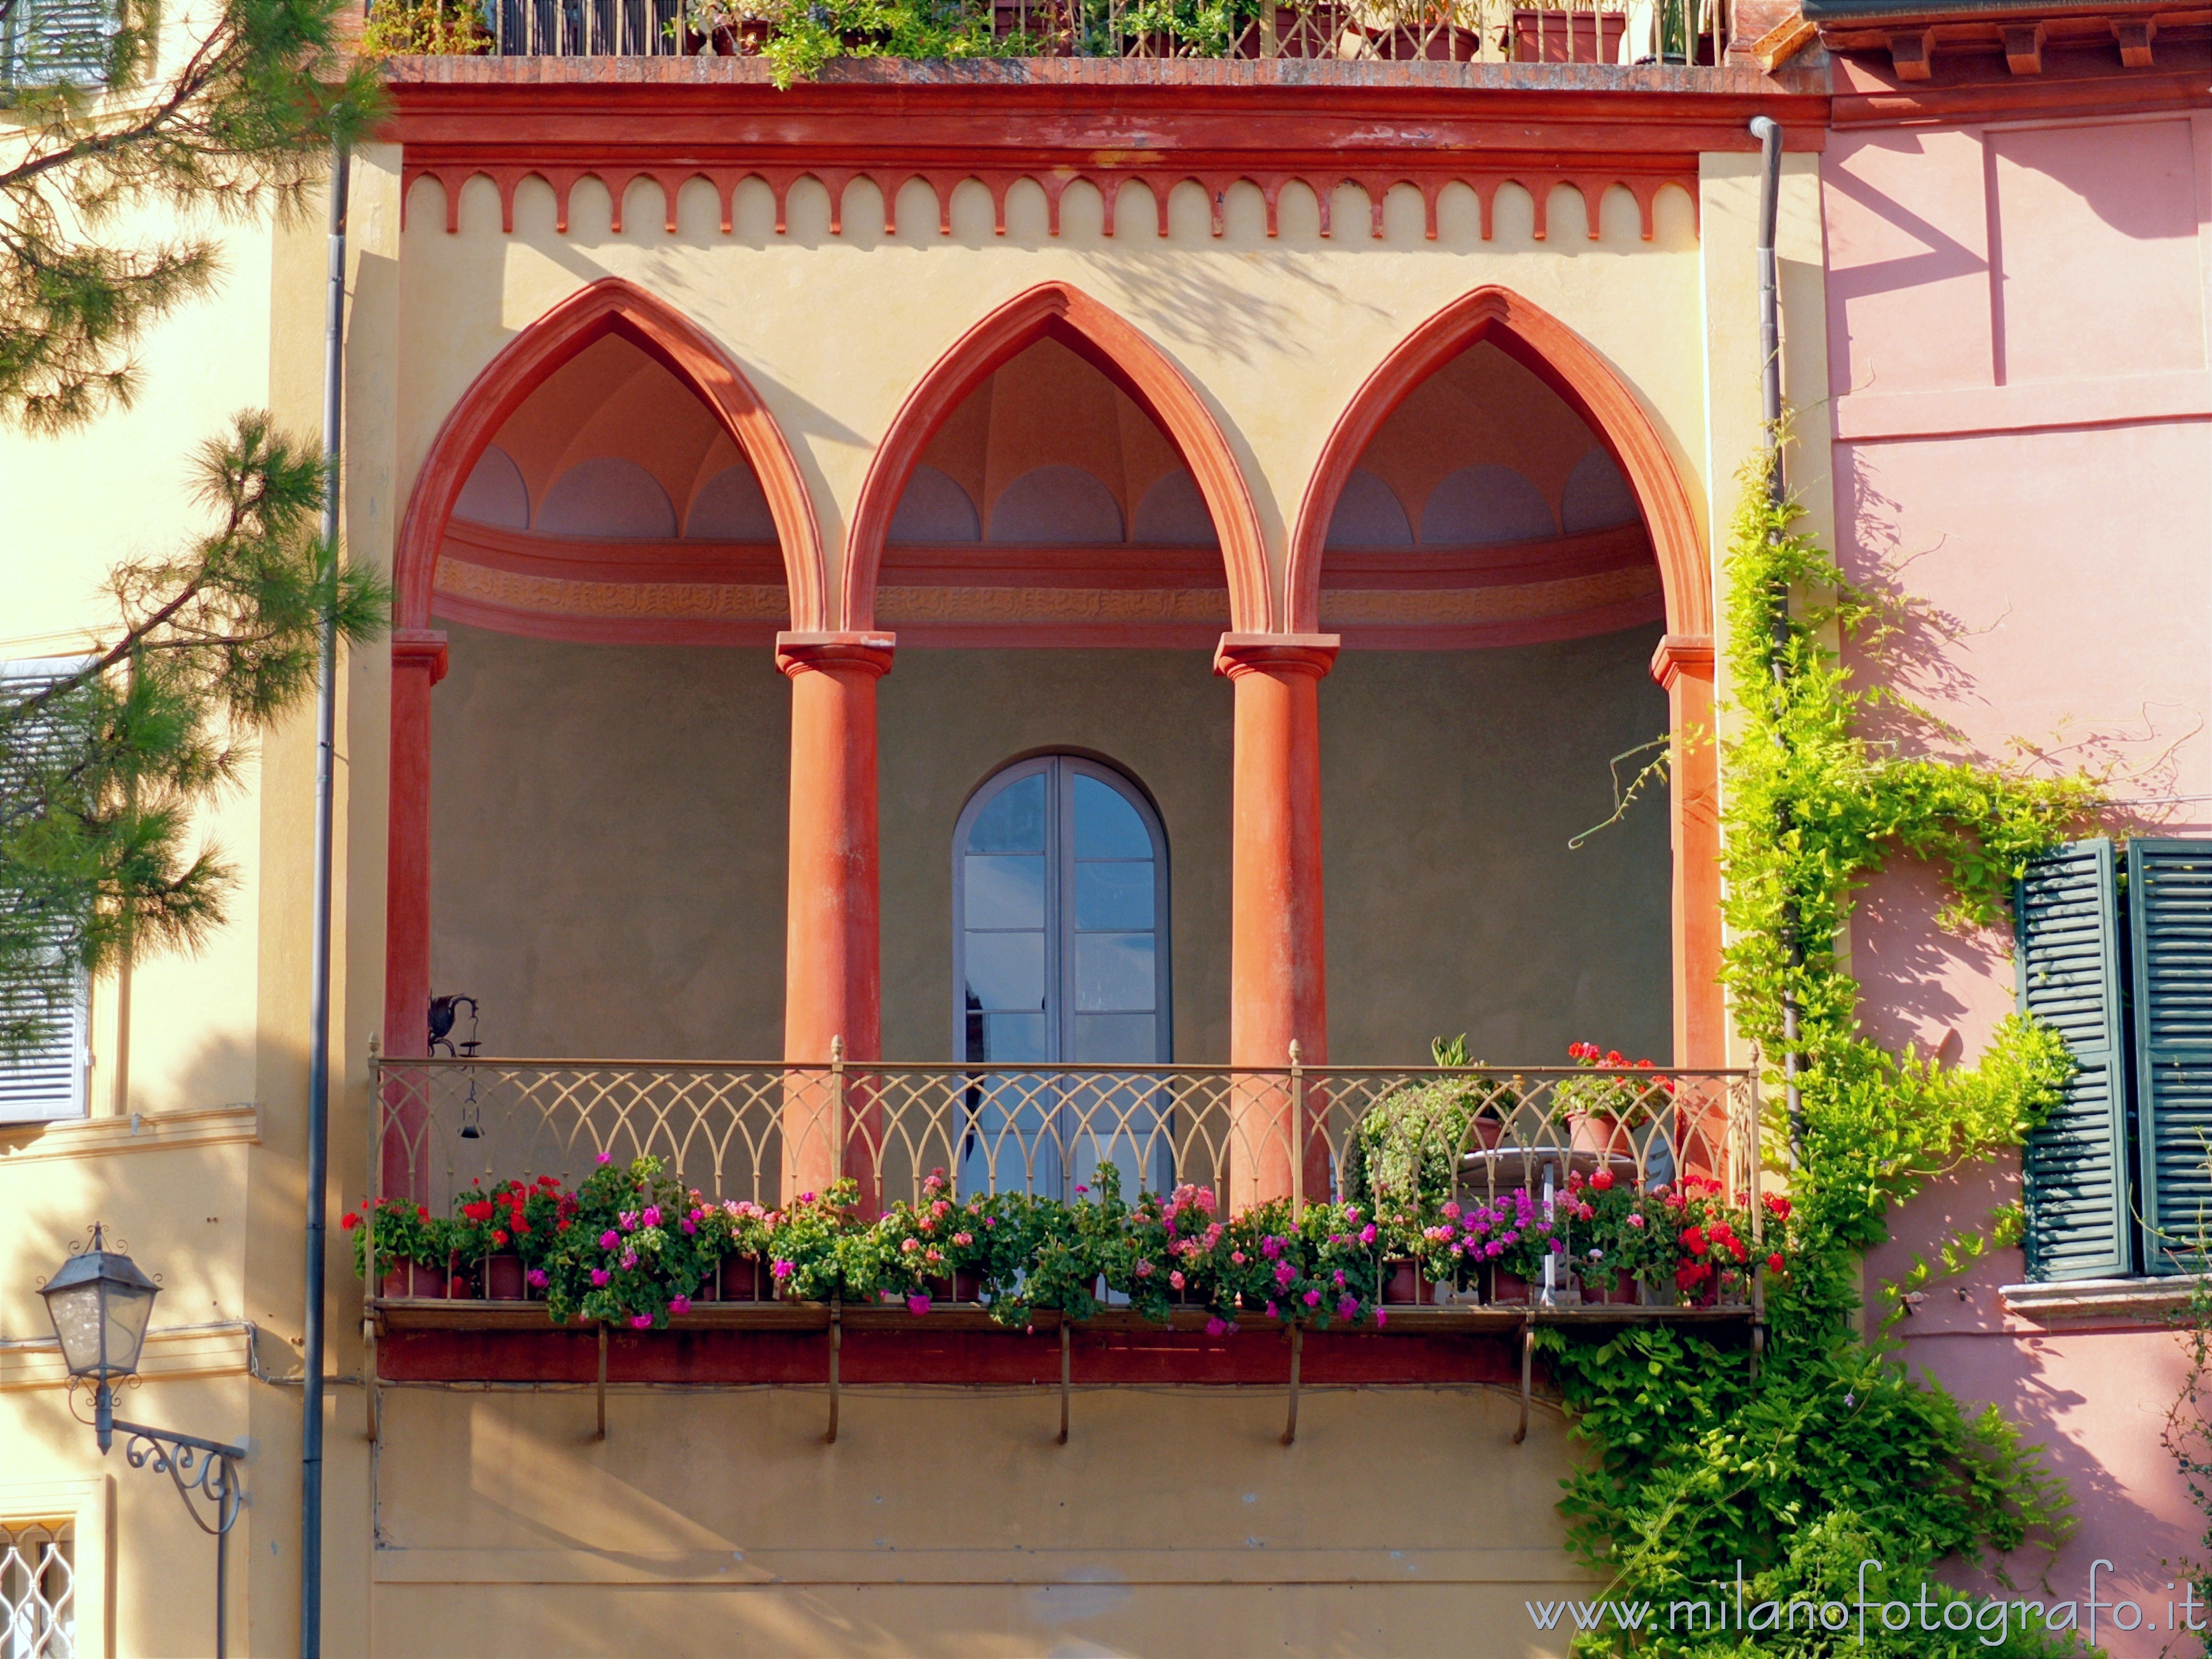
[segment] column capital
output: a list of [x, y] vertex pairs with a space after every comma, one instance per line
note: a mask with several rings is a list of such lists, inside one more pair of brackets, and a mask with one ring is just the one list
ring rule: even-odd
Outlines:
[[448, 636], [442, 629], [395, 628], [390, 636], [390, 651], [394, 668], [427, 669], [434, 685], [445, 677], [448, 664]]
[[1650, 677], [1669, 692], [1683, 675], [1711, 683], [1713, 676], [1715, 659], [1715, 641], [1711, 635], [1667, 635], [1662, 638], [1650, 660]]
[[1214, 659], [1214, 672], [1232, 678], [1254, 672], [1303, 673], [1317, 679], [1328, 674], [1341, 645], [1340, 635], [1333, 634], [1224, 633]]
[[778, 670], [788, 678], [807, 670], [856, 669], [878, 678], [890, 672], [896, 635], [883, 630], [807, 632], [780, 631], [775, 640], [775, 660]]

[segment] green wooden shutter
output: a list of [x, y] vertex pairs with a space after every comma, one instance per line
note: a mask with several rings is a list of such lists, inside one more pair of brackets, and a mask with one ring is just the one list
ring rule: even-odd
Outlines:
[[2154, 1274], [2185, 1271], [2173, 1257], [2179, 1239], [2197, 1240], [2212, 1221], [2212, 840], [2136, 840], [2128, 848], [2135, 1000], [2134, 1033], [2145, 1267]]
[[2059, 1280], [2124, 1275], [2133, 1271], [2135, 1231], [2129, 1198], [2120, 927], [2112, 842], [2100, 838], [2069, 844], [2033, 861], [2015, 890], [2019, 1006], [2059, 1030], [2078, 1065], [2063, 1102], [2028, 1138], [2023, 1154], [2027, 1266], [2031, 1279]]

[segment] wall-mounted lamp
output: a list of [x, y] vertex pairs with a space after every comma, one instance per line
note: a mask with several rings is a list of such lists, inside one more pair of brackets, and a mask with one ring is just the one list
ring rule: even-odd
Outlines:
[[[92, 1383], [97, 1445], [104, 1456], [117, 1429], [129, 1436], [125, 1456], [131, 1466], [168, 1474], [196, 1523], [217, 1539], [215, 1654], [222, 1659], [226, 1645], [227, 1537], [236, 1518], [243, 1497], [234, 1465], [246, 1458], [246, 1449], [115, 1419], [114, 1390], [136, 1372], [159, 1286], [122, 1249], [107, 1249], [101, 1226], [94, 1224], [89, 1246], [76, 1254], [40, 1287], [73, 1386], [80, 1380]], [[210, 1507], [213, 1521], [201, 1511]]]

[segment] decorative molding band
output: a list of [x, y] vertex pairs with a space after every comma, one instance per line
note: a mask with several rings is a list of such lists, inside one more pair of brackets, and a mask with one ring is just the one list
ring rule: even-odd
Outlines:
[[[251, 1373], [254, 1327], [248, 1322], [228, 1321], [199, 1325], [150, 1328], [147, 1333], [137, 1375], [149, 1381]], [[0, 1339], [0, 1392], [65, 1386], [69, 1374], [55, 1338]]]
[[1561, 617], [1642, 598], [1650, 600], [1649, 621], [1663, 620], [1663, 595], [1657, 566], [1646, 562], [1629, 568], [1563, 580], [1455, 590], [1322, 588], [1320, 611], [1324, 628], [1364, 624], [1413, 625], [1425, 623], [1448, 626]]
[[908, 1550], [889, 1548], [618, 1552], [578, 1549], [375, 1549], [372, 1577], [385, 1584], [894, 1584], [1062, 1585], [1093, 1582], [1085, 1575], [1109, 1566], [1117, 1584], [1352, 1583], [1574, 1584], [1590, 1582], [1565, 1551], [1553, 1549], [1426, 1549], [1351, 1551], [1271, 1547], [1263, 1551], [1188, 1549], [1090, 1551], [1025, 1548]]
[[831, 234], [842, 235], [847, 186], [866, 178], [883, 198], [885, 234], [896, 234], [899, 191], [917, 179], [933, 194], [939, 234], [951, 234], [953, 192], [971, 179], [988, 191], [996, 233], [1006, 234], [1007, 192], [1024, 179], [1043, 191], [1048, 234], [1059, 235], [1061, 198], [1079, 179], [1099, 190], [1110, 236], [1123, 183], [1146, 185], [1164, 235], [1171, 191], [1188, 180], [1206, 194], [1215, 236], [1225, 234], [1228, 191], [1243, 182], [1258, 190], [1269, 236], [1278, 234], [1281, 191], [1296, 180], [1315, 195], [1322, 236], [1332, 236], [1331, 198], [1342, 184], [1366, 195], [1370, 236], [1383, 234], [1383, 198], [1401, 183], [1422, 195], [1426, 235], [1438, 236], [1437, 198], [1453, 182], [1474, 191], [1487, 240], [1498, 189], [1516, 184], [1534, 197], [1539, 240], [1552, 188], [1565, 183], [1586, 202], [1594, 240], [1600, 198], [1617, 185], [1636, 199], [1643, 238], [1654, 236], [1654, 198], [1668, 185], [1681, 187], [1695, 217], [1699, 154], [1752, 149], [1747, 121], [1762, 112], [1785, 121], [1790, 149], [1819, 150], [1828, 116], [1824, 76], [1800, 70], [1469, 64], [1047, 60], [926, 64], [875, 60], [832, 65], [818, 80], [777, 93], [757, 58], [458, 58], [397, 60], [386, 67], [395, 112], [385, 135], [403, 145], [403, 192], [427, 177], [442, 189], [447, 230], [458, 230], [461, 189], [480, 174], [498, 191], [502, 229], [513, 232], [515, 190], [525, 178], [540, 177], [554, 194], [556, 231], [566, 233], [574, 185], [590, 176], [607, 188], [618, 234], [629, 186], [643, 178], [660, 186], [665, 229], [675, 231], [677, 193], [695, 177], [714, 189], [726, 234], [738, 185], [758, 177], [774, 196], [775, 233], [786, 234], [791, 189], [811, 176], [829, 192]]
[[[746, 623], [781, 625], [787, 615], [784, 587], [741, 584], [590, 581], [523, 575], [441, 560], [435, 589], [441, 614], [496, 628], [514, 616], [633, 623]], [[1225, 587], [1061, 587], [1025, 583], [1009, 586], [885, 586], [878, 590], [876, 617], [886, 628], [1200, 625], [1218, 631], [1231, 621]], [[1323, 587], [1320, 611], [1327, 627], [1451, 628], [1557, 618], [1646, 600], [1623, 626], [1664, 619], [1663, 593], [1656, 564], [1640, 564], [1552, 580], [1460, 587]]]
[[1888, 439], [1968, 435], [2202, 418], [2212, 415], [2212, 371], [2197, 369], [2130, 376], [1904, 392], [1853, 392], [1834, 402], [1834, 436], [1839, 441], [1870, 441]]
[[448, 557], [439, 561], [433, 592], [440, 599], [467, 599], [484, 607], [560, 617], [771, 622], [784, 626], [790, 615], [789, 595], [784, 584], [649, 581], [609, 580], [577, 580], [495, 569]]
[[1295, 169], [1201, 170], [1176, 165], [1103, 167], [1077, 160], [1037, 167], [927, 167], [908, 163], [844, 168], [811, 161], [779, 167], [745, 162], [665, 165], [643, 158], [609, 158], [564, 168], [527, 159], [453, 155], [410, 149], [404, 166], [404, 191], [423, 178], [436, 182], [444, 198], [444, 229], [459, 233], [461, 190], [476, 177], [485, 177], [499, 192], [502, 234], [514, 233], [515, 194], [523, 181], [537, 178], [554, 194], [556, 233], [568, 233], [572, 191], [586, 178], [599, 181], [611, 199], [611, 230], [623, 233], [624, 199], [640, 179], [653, 182], [662, 194], [664, 230], [676, 232], [680, 191], [696, 179], [715, 191], [722, 234], [733, 232], [737, 191], [756, 179], [773, 195], [775, 234], [787, 235], [790, 192], [802, 180], [815, 180], [829, 195], [830, 235], [845, 235], [845, 198], [850, 185], [863, 179], [874, 186], [883, 204], [883, 234], [899, 234], [898, 198], [907, 185], [919, 179], [933, 192], [939, 235], [953, 234], [953, 195], [962, 184], [976, 182], [990, 193], [995, 235], [1007, 234], [1007, 195], [1017, 183], [1033, 183], [1044, 194], [1048, 235], [1061, 234], [1061, 203], [1069, 185], [1084, 182], [1097, 191], [1103, 204], [1102, 234], [1115, 236], [1122, 186], [1134, 183], [1152, 198], [1158, 236], [1170, 235], [1172, 194], [1182, 183], [1195, 185], [1208, 198], [1212, 236], [1226, 235], [1228, 192], [1247, 184], [1261, 196], [1267, 237], [1279, 236], [1281, 194], [1292, 183], [1305, 186], [1316, 201], [1321, 236], [1335, 238], [1332, 199], [1338, 185], [1352, 185], [1366, 196], [1369, 238], [1386, 235], [1386, 198], [1401, 184], [1420, 192], [1426, 240], [1439, 238], [1439, 199], [1448, 185], [1465, 185], [1477, 198], [1482, 240], [1494, 239], [1496, 198], [1503, 187], [1518, 187], [1531, 198], [1534, 240], [1548, 240], [1549, 196], [1563, 184], [1583, 199], [1587, 240], [1601, 240], [1601, 198], [1614, 187], [1627, 191], [1637, 204], [1641, 240], [1655, 239], [1656, 196], [1670, 184], [1683, 191], [1695, 223], [1698, 205], [1695, 171], [1669, 161], [1633, 171], [1638, 157], [1571, 171], [1553, 161], [1534, 160], [1491, 171], [1460, 164], [1404, 163], [1376, 168], [1319, 162]]
[[[241, 1103], [219, 1107], [76, 1120], [0, 1132], [0, 1170], [24, 1163], [232, 1144], [259, 1144], [259, 1104]], [[9, 1146], [5, 1140], [20, 1133], [28, 1137]]]

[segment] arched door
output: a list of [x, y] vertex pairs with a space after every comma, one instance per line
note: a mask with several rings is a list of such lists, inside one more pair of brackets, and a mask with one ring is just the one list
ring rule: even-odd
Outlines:
[[1048, 755], [1013, 763], [986, 782], [962, 812], [954, 836], [954, 1053], [962, 1061], [1049, 1068], [996, 1077], [968, 1090], [970, 1119], [961, 1158], [963, 1188], [1021, 1187], [1054, 1196], [1113, 1158], [1127, 1191], [1164, 1185], [1172, 1174], [1158, 1081], [1139, 1075], [1070, 1076], [1097, 1066], [1159, 1066], [1172, 1059], [1167, 844], [1158, 817], [1134, 782], [1109, 767], [1077, 756]]

